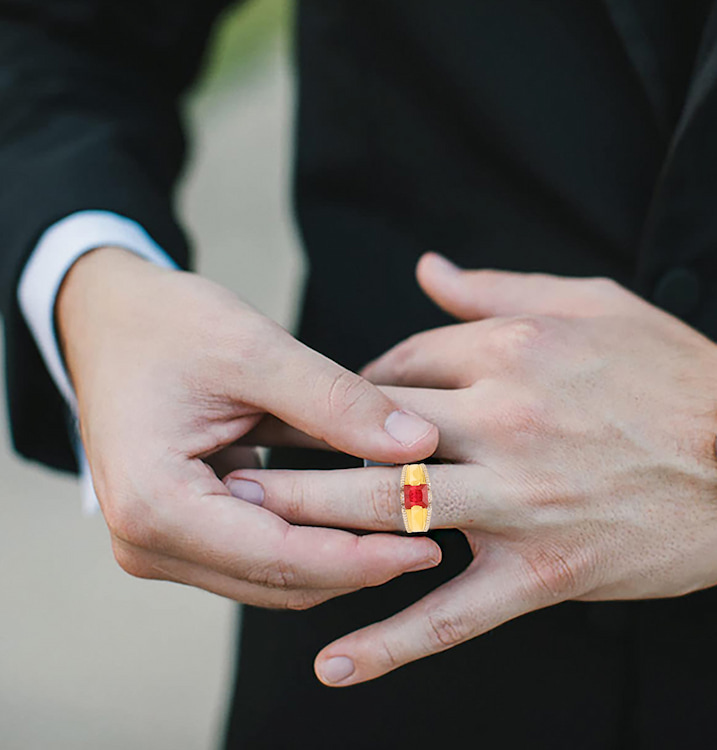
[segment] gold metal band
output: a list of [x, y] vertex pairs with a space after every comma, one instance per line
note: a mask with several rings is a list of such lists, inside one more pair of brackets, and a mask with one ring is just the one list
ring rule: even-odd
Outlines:
[[427, 532], [430, 526], [432, 503], [432, 495], [429, 475], [425, 464], [408, 464], [403, 466], [401, 476], [401, 493], [400, 497], [402, 514], [405, 528], [407, 533], [416, 533]]

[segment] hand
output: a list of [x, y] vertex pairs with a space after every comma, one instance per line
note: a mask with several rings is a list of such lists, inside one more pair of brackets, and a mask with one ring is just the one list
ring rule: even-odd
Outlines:
[[[695, 331], [607, 280], [571, 280], [548, 276], [459, 270], [434, 255], [420, 262], [417, 275], [425, 291], [444, 309], [467, 322], [421, 333], [404, 341], [365, 368], [363, 375], [377, 383], [392, 384], [383, 391], [440, 426], [440, 442], [436, 455], [449, 463], [429, 467], [434, 498], [432, 528], [457, 527], [465, 533], [475, 558], [463, 573], [394, 617], [345, 636], [323, 649], [316, 661], [317, 674], [327, 684], [349, 685], [374, 678], [411, 661], [457, 645], [526, 612], [571, 599], [594, 600], [676, 596], [717, 584], [717, 464], [714, 451], [717, 426], [717, 347]], [[399, 466], [329, 472], [242, 471], [231, 474], [262, 483], [265, 506], [292, 521], [377, 530], [401, 530]]]
[[376, 387], [294, 340], [286, 331], [241, 302], [228, 291], [193, 274], [160, 269], [121, 249], [103, 248], [84, 256], [70, 271], [61, 290], [57, 307], [58, 323], [68, 368], [78, 397], [81, 433], [99, 500], [110, 531], [114, 553], [121, 567], [135, 576], [183, 582], [243, 602], [270, 607], [304, 608], [360, 587], [380, 584], [408, 570], [436, 565], [441, 549], [429, 539], [409, 540], [386, 534], [359, 536], [338, 530], [294, 527], [257, 503], [235, 500], [208, 463], [221, 463], [221, 454], [269, 413], [345, 452], [382, 461], [405, 461], [431, 455], [437, 442], [436, 428], [417, 417], [400, 412]]

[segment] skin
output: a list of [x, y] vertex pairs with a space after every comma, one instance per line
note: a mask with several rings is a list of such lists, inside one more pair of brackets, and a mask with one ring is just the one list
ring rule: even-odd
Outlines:
[[78, 260], [66, 278], [57, 300], [56, 317], [64, 356], [78, 399], [80, 428], [98, 498], [109, 529], [113, 551], [120, 566], [133, 576], [181, 582], [256, 606], [303, 609], [359, 588], [381, 584], [407, 571], [434, 566], [440, 561], [440, 547], [428, 538], [407, 539], [384, 533], [361, 535], [335, 529], [294, 526], [267, 508], [234, 498], [215, 472], [255, 464], [253, 452], [233, 445], [268, 416], [341, 451], [382, 461], [399, 463], [423, 459], [437, 448], [437, 428], [419, 418], [397, 411], [397, 405], [378, 388], [307, 347], [226, 290], [194, 274], [161, 269], [119, 248], [100, 248]]
[[[717, 427], [717, 347], [699, 333], [606, 279], [581, 280], [493, 271], [463, 271], [432, 253], [418, 263], [418, 281], [428, 296], [462, 322], [413, 336], [368, 365], [361, 373], [390, 396], [440, 427], [440, 440], [435, 456], [444, 463], [429, 466], [434, 498], [432, 528], [460, 528], [470, 543], [475, 558], [466, 571], [398, 614], [338, 639], [320, 651], [314, 667], [324, 684], [346, 686], [373, 679], [407, 663], [453, 647], [522, 614], [568, 600], [608, 600], [679, 596], [717, 584], [717, 461], [714, 456]], [[247, 490], [238, 478], [261, 484], [264, 507], [293, 522], [384, 531], [402, 531], [398, 466], [338, 471], [234, 471], [226, 484]], [[277, 439], [315, 444], [277, 423], [263, 426]]]

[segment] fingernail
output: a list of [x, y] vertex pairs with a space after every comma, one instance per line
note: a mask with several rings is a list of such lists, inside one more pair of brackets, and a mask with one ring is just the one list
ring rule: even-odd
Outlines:
[[439, 272], [452, 273], [457, 273], [462, 269], [444, 256], [437, 253], [432, 253], [432, 262], [434, 266]]
[[410, 447], [428, 434], [432, 430], [432, 425], [416, 415], [397, 410], [391, 413], [387, 418], [384, 426], [387, 433], [394, 439], [406, 447]]
[[345, 679], [355, 672], [355, 667], [353, 662], [350, 658], [343, 656], [331, 658], [319, 665], [318, 670], [322, 679], [326, 682], [331, 683], [337, 683]]
[[415, 572], [433, 568], [438, 565], [440, 561], [433, 558], [429, 558], [431, 559], [426, 559], [411, 567], [406, 569], [404, 572], [406, 573], [411, 572]]
[[255, 504], [260, 505], [264, 499], [264, 490], [261, 484], [250, 480], [242, 479], [230, 479], [226, 481], [226, 485], [232, 495], [237, 498]]

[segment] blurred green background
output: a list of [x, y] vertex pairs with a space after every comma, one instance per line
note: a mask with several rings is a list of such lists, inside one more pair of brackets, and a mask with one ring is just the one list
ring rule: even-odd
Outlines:
[[286, 0], [251, 0], [229, 10], [221, 20], [216, 32], [216, 36], [208, 57], [202, 86], [205, 90], [218, 91], [225, 87], [234, 85], [237, 78], [249, 74], [263, 63], [273, 42], [279, 37], [286, 38], [292, 18], [292, 5]]

